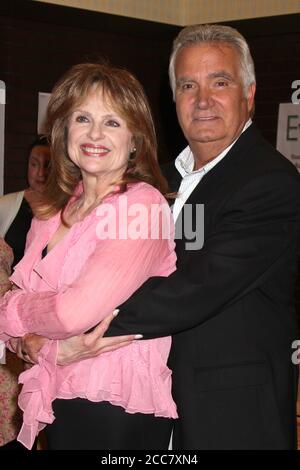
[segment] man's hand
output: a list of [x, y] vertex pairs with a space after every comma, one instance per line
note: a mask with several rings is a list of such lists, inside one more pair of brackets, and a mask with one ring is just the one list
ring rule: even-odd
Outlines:
[[[117, 314], [119, 310], [115, 310], [112, 314], [107, 317], [98, 325], [94, 329], [91, 333], [76, 336], [63, 340], [58, 340], [58, 350], [57, 365], [67, 365], [80, 360], [95, 357], [105, 352], [108, 352], [131, 344], [134, 340], [141, 339], [143, 335], [128, 335], [104, 338], [103, 336], [110, 324]], [[34, 334], [28, 334], [21, 338], [11, 338], [10, 345], [17, 355], [26, 362], [34, 364], [38, 362], [38, 356], [41, 349], [48, 340], [47, 338]]]
[[64, 340], [60, 340], [59, 343], [57, 363], [60, 365], [67, 365], [77, 361], [95, 357], [105, 352], [108, 352], [131, 344], [134, 340], [141, 339], [143, 335], [128, 335], [104, 338], [103, 336], [110, 324], [117, 314], [119, 310], [116, 310], [102, 321], [91, 333], [75, 336]]

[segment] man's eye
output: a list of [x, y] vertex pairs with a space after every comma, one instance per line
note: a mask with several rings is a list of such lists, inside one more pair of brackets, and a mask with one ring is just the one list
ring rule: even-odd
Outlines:
[[183, 90], [188, 90], [193, 88], [193, 84], [191, 83], [184, 83], [180, 85], [180, 89]]
[[89, 122], [88, 118], [86, 116], [82, 115], [78, 115], [75, 119], [75, 121], [81, 123], [85, 123]]
[[219, 87], [224, 87], [228, 86], [228, 82], [224, 80], [220, 80], [216, 82], [216, 85]]
[[107, 126], [112, 127], [120, 127], [120, 125], [118, 121], [114, 120], [108, 120], [106, 123]]

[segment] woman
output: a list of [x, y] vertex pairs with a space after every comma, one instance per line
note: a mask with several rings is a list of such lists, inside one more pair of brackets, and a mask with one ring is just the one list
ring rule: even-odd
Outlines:
[[14, 266], [18, 263], [24, 254], [25, 245], [27, 233], [30, 227], [33, 215], [34, 207], [39, 200], [44, 188], [48, 172], [50, 157], [50, 151], [49, 144], [45, 136], [38, 136], [30, 146], [28, 154], [28, 163], [27, 172], [28, 188], [22, 191], [11, 193], [0, 197], [0, 236], [5, 238], [6, 242], [12, 247], [14, 254]]
[[[5, 240], [12, 249], [13, 253], [12, 262], [13, 267], [20, 261], [24, 254], [26, 239], [33, 215], [34, 209], [39, 200], [44, 188], [48, 173], [50, 157], [50, 151], [49, 144], [45, 136], [37, 136], [28, 149], [27, 170], [27, 174], [28, 188], [22, 191], [6, 194], [0, 198], [0, 236], [5, 237]], [[5, 403], [7, 404], [2, 406], [2, 420], [0, 428], [0, 445], [6, 444], [0, 450], [26, 450], [21, 444], [14, 439], [17, 435], [20, 428], [20, 417], [16, 407], [19, 390], [17, 378], [23, 369], [24, 362], [10, 352], [7, 352], [6, 360], [6, 364], [1, 367], [2, 380], [1, 384], [3, 392], [5, 389]], [[7, 252], [8, 248], [5, 249], [3, 253]]]
[[172, 419], [177, 417], [176, 408], [171, 395], [171, 373], [166, 365], [171, 343], [170, 337], [131, 343], [125, 347], [94, 358], [63, 366], [56, 365], [57, 340], [86, 332], [131, 295], [145, 280], [154, 275], [167, 276], [176, 269], [170, 210], [161, 193], [167, 193], [167, 185], [160, 172], [156, 157], [156, 142], [154, 128], [148, 104], [141, 86], [129, 72], [105, 65], [93, 64], [80, 64], [69, 70], [54, 88], [48, 108], [48, 120], [51, 137], [52, 164], [48, 182], [44, 194], [44, 203], [39, 207], [28, 237], [26, 254], [17, 267], [11, 279], [20, 289], [7, 294], [0, 304], [0, 331], [5, 339], [35, 333], [50, 338], [40, 352], [39, 363], [21, 375], [22, 391], [18, 402], [24, 413], [24, 422], [18, 439], [30, 448], [37, 432], [54, 421], [46, 430], [50, 449], [163, 449], [168, 443]]
[[[0, 449], [10, 449], [13, 442], [17, 435], [21, 425], [21, 419], [17, 405], [17, 398], [19, 391], [17, 377], [22, 370], [22, 361], [15, 357], [10, 353], [5, 354], [4, 343], [0, 342], [0, 429]], [[11, 287], [9, 277], [11, 270], [11, 265], [13, 261], [13, 254], [12, 250], [1, 237], [0, 239], [0, 296], [4, 295]]]

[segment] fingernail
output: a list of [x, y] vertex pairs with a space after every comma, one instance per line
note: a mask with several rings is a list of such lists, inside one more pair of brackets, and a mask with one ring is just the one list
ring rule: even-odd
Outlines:
[[140, 339], [144, 337], [143, 336], [142, 334], [136, 334], [134, 338], [136, 339]]
[[115, 316], [115, 318], [118, 314], [119, 313], [119, 309], [115, 309], [113, 312], [113, 316]]

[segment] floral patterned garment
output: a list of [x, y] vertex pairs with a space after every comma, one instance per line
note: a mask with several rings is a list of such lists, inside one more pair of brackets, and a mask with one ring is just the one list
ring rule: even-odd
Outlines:
[[[0, 446], [1, 446], [15, 439], [20, 429], [20, 413], [17, 404], [17, 397], [19, 392], [18, 379], [18, 375], [23, 371], [23, 362], [7, 350], [5, 364], [0, 364]], [[4, 240], [0, 238], [0, 295], [2, 296], [10, 287], [10, 282], [8, 278], [10, 274], [10, 269], [13, 259], [13, 253], [10, 247], [6, 244]]]

